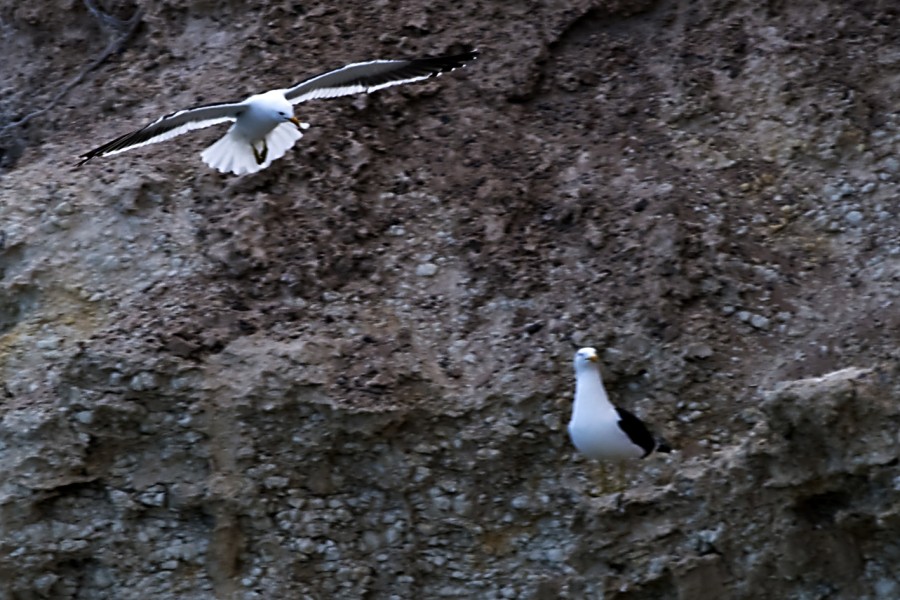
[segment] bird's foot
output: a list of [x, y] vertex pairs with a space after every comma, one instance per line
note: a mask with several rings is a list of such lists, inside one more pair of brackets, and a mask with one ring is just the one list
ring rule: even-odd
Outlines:
[[263, 140], [262, 145], [262, 150], [258, 151], [254, 144], [251, 144], [255, 160], [256, 160], [257, 164], [263, 164], [266, 160], [268, 149], [265, 140]]

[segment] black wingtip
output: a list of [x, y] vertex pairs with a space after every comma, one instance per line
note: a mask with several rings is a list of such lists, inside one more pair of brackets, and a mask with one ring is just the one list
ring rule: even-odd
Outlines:
[[480, 53], [477, 49], [473, 49], [458, 55], [460, 60], [463, 65], [470, 62], [477, 60], [480, 55]]
[[462, 67], [478, 58], [481, 53], [475, 49], [471, 49], [461, 52], [427, 56], [417, 59], [412, 59], [418, 61], [428, 61], [442, 66], [446, 69], [451, 70]]
[[477, 59], [479, 55], [478, 51], [474, 49], [455, 54], [449, 54], [421, 59], [425, 61], [430, 61], [441, 69], [441, 72], [451, 71], [465, 66], [469, 63]]
[[659, 441], [656, 446], [655, 451], [661, 453], [671, 453], [673, 450], [673, 448], [663, 441]]

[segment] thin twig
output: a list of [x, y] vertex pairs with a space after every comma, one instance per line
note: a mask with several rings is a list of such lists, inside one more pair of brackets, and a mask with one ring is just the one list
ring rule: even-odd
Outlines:
[[111, 56], [122, 51], [125, 45], [135, 33], [140, 24], [144, 9], [138, 8], [132, 17], [127, 20], [120, 20], [97, 9], [90, 0], [83, 0], [90, 12], [103, 23], [108, 25], [120, 31], [120, 36], [112, 40], [100, 55], [90, 63], [71, 81], [67, 84], [42, 108], [26, 115], [22, 118], [6, 125], [0, 129], [0, 135], [4, 134], [9, 130], [23, 125], [53, 108], [66, 94], [83, 81], [87, 74], [96, 69]]

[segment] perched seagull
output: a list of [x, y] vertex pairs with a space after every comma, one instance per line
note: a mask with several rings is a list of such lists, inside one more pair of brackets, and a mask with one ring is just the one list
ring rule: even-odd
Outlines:
[[238, 175], [260, 171], [285, 154], [302, 135], [301, 130], [309, 127], [309, 123], [302, 123], [294, 116], [293, 105], [310, 100], [373, 92], [379, 89], [426, 79], [463, 66], [477, 57], [476, 50], [465, 53], [405, 60], [378, 60], [352, 64], [308, 79], [290, 88], [273, 90], [251, 96], [242, 101], [203, 105], [168, 114], [140, 129], [117, 138], [82, 155], [78, 167], [92, 159], [167, 140], [192, 130], [227, 122], [233, 123], [224, 137], [202, 152], [201, 157], [205, 163], [223, 173], [230, 172]]
[[598, 355], [594, 348], [586, 347], [577, 351], [574, 358], [576, 386], [572, 416], [568, 428], [573, 443], [579, 451], [590, 458], [603, 459], [643, 458], [654, 452], [671, 452], [671, 448], [665, 443], [656, 439], [641, 420], [629, 412], [610, 403], [602, 381], [598, 365]]

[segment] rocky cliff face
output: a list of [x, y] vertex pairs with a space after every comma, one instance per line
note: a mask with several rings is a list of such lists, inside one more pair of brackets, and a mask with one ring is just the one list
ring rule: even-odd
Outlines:
[[[0, 135], [0, 570], [0, 598], [616, 598], [900, 598], [900, 436], [900, 264], [898, 92], [900, 88], [900, 8], [891, 2], [500, 2], [359, 4], [157, 2], [146, 5], [131, 31], [132, 4], [108, 3], [92, 16], [83, 3], [58, 1], [43, 7], [2, 0], [0, 46], [4, 54], [0, 115], [9, 126]], [[293, 151], [260, 174], [236, 179], [208, 170], [197, 155], [223, 131], [204, 131], [73, 169], [74, 156], [171, 110], [281, 86], [351, 61], [453, 51], [470, 44], [483, 51], [479, 62], [436, 80], [367, 96], [301, 105], [298, 115], [314, 125]], [[594, 464], [575, 455], [565, 434], [572, 389], [572, 345], [597, 345], [613, 399], [651, 421], [680, 451], [623, 466]], [[30, 117], [83, 72], [84, 76], [47, 111]], [[91, 61], [121, 47], [93, 69]]]

